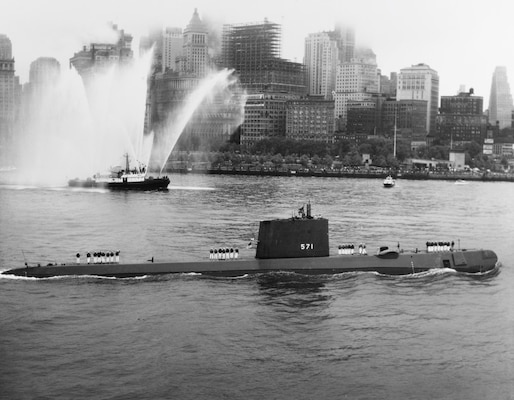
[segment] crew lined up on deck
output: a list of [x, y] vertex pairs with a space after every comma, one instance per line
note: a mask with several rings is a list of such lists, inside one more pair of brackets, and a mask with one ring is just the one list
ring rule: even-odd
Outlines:
[[237, 259], [239, 256], [239, 251], [236, 247], [236, 249], [230, 248], [225, 248], [215, 249], [211, 248], [209, 258], [212, 260], [222, 260]]
[[426, 248], [427, 252], [433, 252], [448, 251], [452, 251], [454, 250], [454, 246], [455, 244], [453, 240], [450, 244], [450, 242], [437, 242], [427, 241], [426, 244]]
[[[343, 244], [338, 246], [338, 254], [341, 255], [351, 255], [355, 254], [355, 245], [352, 243], [348, 244]], [[360, 243], [358, 247], [358, 254], [363, 255], [367, 255], [366, 244], [364, 243]]]
[[[119, 250], [115, 252], [92, 252], [94, 253], [89, 252], [86, 254], [86, 258], [87, 264], [94, 263], [92, 264], [115, 263], [120, 263], [120, 252]], [[80, 257], [80, 253], [76, 253], [76, 263], [79, 264], [81, 263]]]

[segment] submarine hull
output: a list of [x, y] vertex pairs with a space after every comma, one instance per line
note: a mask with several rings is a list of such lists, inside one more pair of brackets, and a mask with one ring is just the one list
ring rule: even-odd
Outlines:
[[59, 276], [101, 276], [118, 278], [180, 273], [198, 273], [204, 275], [230, 277], [277, 271], [292, 272], [303, 274], [330, 274], [360, 271], [376, 272], [389, 275], [401, 275], [417, 273], [433, 269], [450, 268], [459, 272], [474, 273], [483, 273], [495, 268], [498, 261], [497, 255], [492, 250], [465, 250], [446, 252], [418, 252], [394, 254], [385, 257], [377, 255], [344, 255], [321, 257], [269, 259], [252, 259], [244, 260], [240, 259], [181, 262], [164, 262], [84, 264], [52, 265], [47, 266], [16, 268], [3, 272], [5, 274], [28, 277], [44, 278]]

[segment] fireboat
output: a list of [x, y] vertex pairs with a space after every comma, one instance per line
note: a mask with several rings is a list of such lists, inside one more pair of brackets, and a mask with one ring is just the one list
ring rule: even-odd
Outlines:
[[92, 188], [105, 188], [115, 190], [166, 190], [171, 180], [166, 176], [158, 177], [148, 176], [146, 166], [139, 163], [135, 168], [130, 169], [129, 156], [126, 152], [125, 156], [125, 169], [113, 169], [107, 174], [95, 174], [92, 178], [82, 179], [73, 179], [68, 181], [69, 187]]

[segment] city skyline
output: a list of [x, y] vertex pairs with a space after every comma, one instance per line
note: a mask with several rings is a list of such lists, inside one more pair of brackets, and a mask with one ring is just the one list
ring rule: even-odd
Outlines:
[[514, 56], [505, 46], [509, 38], [514, 36], [514, 29], [508, 19], [508, 4], [506, 0], [478, 1], [452, 1], [452, 11], [448, 12], [447, 2], [437, 0], [427, 3], [399, 0], [384, 2], [373, 0], [359, 2], [324, 0], [308, 3], [292, 0], [274, 3], [270, 1], [250, 2], [221, 1], [214, 4], [206, 0], [198, 0], [194, 3], [155, 0], [136, 4], [122, 3], [116, 0], [102, 3], [96, 0], [67, 2], [60, 0], [40, 2], [33, 0], [6, 0], [0, 14], [0, 30], [11, 39], [16, 71], [22, 83], [27, 82], [30, 63], [40, 57], [55, 57], [66, 69], [73, 54], [89, 43], [108, 40], [108, 22], [113, 22], [126, 32], [134, 36], [133, 50], [137, 52], [140, 37], [147, 35], [152, 29], [178, 26], [185, 29], [195, 8], [210, 27], [220, 29], [224, 23], [234, 24], [256, 22], [266, 19], [282, 25], [282, 58], [303, 63], [305, 39], [311, 33], [333, 30], [337, 21], [354, 27], [357, 46], [368, 46], [376, 53], [378, 68], [385, 75], [419, 63], [425, 63], [438, 72], [440, 79], [440, 95], [455, 95], [461, 85], [471, 88], [488, 103], [493, 72], [497, 66], [506, 66], [508, 77], [514, 70]]

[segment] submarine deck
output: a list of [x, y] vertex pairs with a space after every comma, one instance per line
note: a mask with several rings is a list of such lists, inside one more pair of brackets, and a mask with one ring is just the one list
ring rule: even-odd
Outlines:
[[178, 273], [197, 273], [214, 276], [224, 276], [229, 277], [276, 271], [286, 271], [304, 274], [329, 274], [358, 271], [368, 271], [391, 275], [411, 274], [438, 268], [452, 268], [459, 272], [480, 273], [494, 269], [498, 260], [497, 255], [492, 250], [463, 250], [461, 251], [404, 253], [393, 254], [383, 257], [376, 255], [344, 255], [320, 257], [269, 259], [247, 259], [176, 262], [114, 263], [92, 264], [71, 264], [20, 268], [4, 271], [3, 274], [41, 278], [45, 277], [83, 275], [114, 277], [131, 277], [151, 275]]

